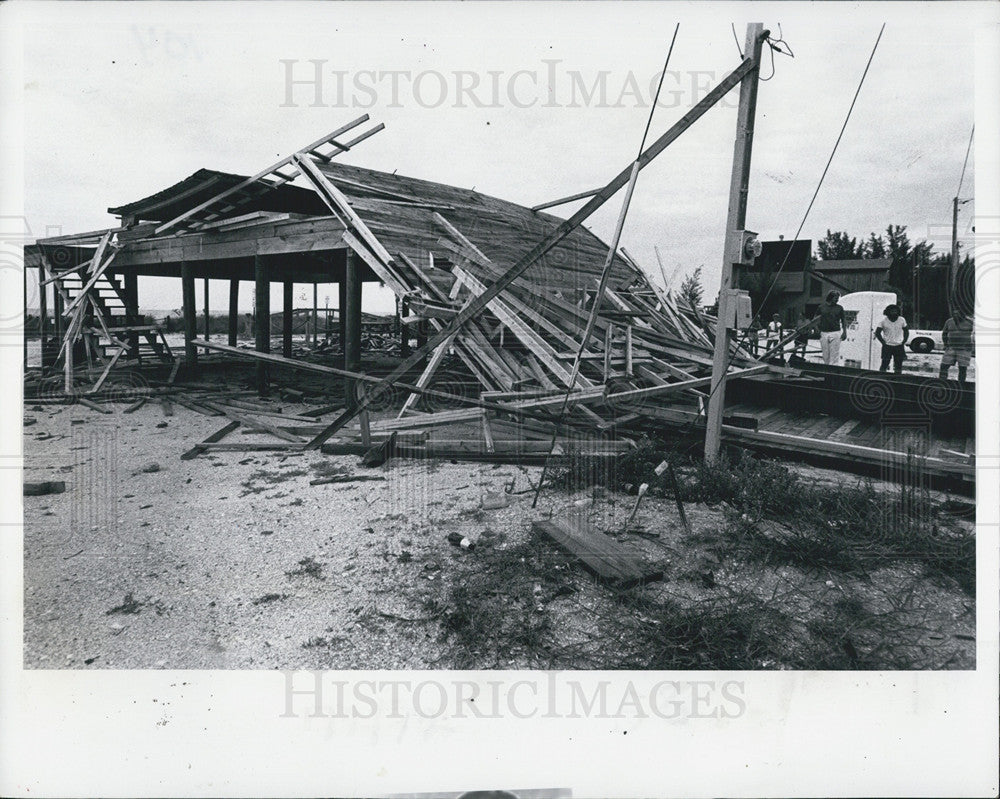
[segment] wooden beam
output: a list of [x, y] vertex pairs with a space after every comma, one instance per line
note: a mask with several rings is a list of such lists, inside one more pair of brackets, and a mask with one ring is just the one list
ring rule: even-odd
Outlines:
[[210, 311], [209, 288], [209, 279], [206, 277], [203, 282], [204, 332], [204, 338], [209, 341], [210, 335]]
[[531, 210], [535, 212], [565, 204], [582, 199], [592, 197], [600, 191], [600, 188], [597, 188], [565, 197], [538, 205], [532, 207]]
[[292, 358], [293, 307], [293, 283], [286, 280], [283, 284], [283, 305], [282, 328], [282, 353], [283, 357]]
[[197, 350], [193, 343], [197, 336], [194, 279], [191, 265], [187, 262], [182, 262], [181, 267], [183, 316], [185, 343], [185, 358], [187, 362], [193, 365], [197, 363]]
[[[362, 289], [358, 274], [357, 255], [349, 251], [347, 255], [344, 284], [344, 296], [346, 304], [342, 311], [341, 323], [344, 333], [344, 361], [345, 369], [351, 371], [359, 371], [361, 356], [361, 311]], [[358, 404], [355, 381], [348, 379], [345, 383], [345, 407], [349, 408]]]
[[[266, 264], [260, 256], [254, 256], [255, 298], [255, 341], [256, 351], [262, 353], [270, 353], [270, 286]], [[269, 377], [266, 363], [258, 362], [256, 378], [257, 386], [260, 396], [267, 396], [269, 392]]]
[[237, 346], [239, 313], [238, 309], [239, 295], [239, 279], [231, 279], [229, 287], [228, 339], [229, 346], [233, 347]]
[[[126, 325], [140, 324], [138, 290], [138, 275], [134, 270], [123, 273], [123, 293], [126, 306]], [[134, 357], [138, 356], [139, 334], [134, 331], [128, 331], [128, 343]]]
[[193, 458], [202, 452], [206, 451], [208, 444], [216, 443], [220, 441], [231, 432], [240, 426], [241, 422], [237, 421], [231, 421], [221, 429], [210, 435], [199, 444], [184, 453], [180, 456], [182, 460], [188, 460]]
[[105, 260], [104, 254], [110, 243], [110, 231], [102, 237], [89, 265], [90, 277], [75, 298], [65, 307], [65, 313], [71, 313], [80, 304], [109, 266], [118, 251], [114, 249]]
[[[336, 375], [377, 385], [381, 382], [381, 378], [374, 376], [300, 360], [286, 359], [277, 355], [230, 347], [219, 343], [198, 341], [198, 346], [207, 350], [227, 353], [236, 356], [295, 369], [329, 375]], [[458, 401], [470, 406], [492, 410], [500, 413], [537, 418], [547, 422], [551, 421], [547, 415], [535, 412], [534, 407], [561, 402], [562, 397], [561, 393], [555, 400], [541, 401], [531, 401], [506, 405], [420, 387], [396, 381], [395, 385], [400, 389], [451, 402]], [[603, 386], [582, 392], [576, 392], [571, 398], [599, 399], [603, 392]], [[580, 427], [583, 425], [567, 422], [566, 427]]]
[[318, 342], [318, 284], [314, 282], [313, 285], [313, 304], [312, 327], [312, 346], [315, 348]]
[[[44, 267], [40, 265], [38, 269], [39, 307], [39, 326], [41, 366], [44, 367], [47, 365], [46, 353], [46, 343], [48, 332], [48, 307], [47, 298], [48, 290], [44, 283]], [[25, 265], [25, 281], [27, 278], [27, 268]], [[28, 363], [25, 359], [25, 367]]]

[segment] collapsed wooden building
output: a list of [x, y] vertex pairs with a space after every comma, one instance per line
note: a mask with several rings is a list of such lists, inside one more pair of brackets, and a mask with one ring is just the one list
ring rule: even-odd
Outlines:
[[[625, 251], [615, 252], [577, 221], [534, 209], [466, 189], [342, 164], [335, 159], [383, 128], [379, 124], [346, 141], [342, 138], [368, 121], [365, 115], [250, 178], [204, 169], [150, 197], [108, 209], [121, 223], [107, 230], [40, 240], [26, 250], [26, 265], [39, 270], [44, 370], [60, 373], [64, 395], [96, 398], [112, 369], [145, 358], [171, 364], [170, 377], [155, 391], [169, 391], [182, 361], [186, 371], [198, 369], [200, 348], [215, 357], [253, 359], [257, 365], [257, 388], [266, 394], [274, 373], [287, 369], [346, 377], [334, 420], [299, 419], [290, 427], [254, 419], [203, 396], [193, 407], [240, 423], [277, 434], [280, 447], [357, 451], [391, 437], [398, 453], [502, 455], [539, 463], [555, 435], [561, 448], [615, 456], [645, 430], [669, 428], [702, 436], [712, 395], [713, 344], [718, 321], [663, 291]], [[916, 458], [929, 474], [968, 480], [974, 474], [969, 429], [952, 429], [914, 450], [912, 440], [884, 438], [878, 414], [842, 402], [865, 375], [793, 370], [754, 357], [734, 335], [727, 343], [728, 391], [716, 400], [726, 404], [722, 436], [743, 445], [895, 468]], [[385, 379], [364, 372], [361, 348], [361, 289], [364, 282], [380, 282], [395, 292], [406, 345], [415, 329], [419, 351]], [[292, 358], [293, 285], [338, 284], [342, 359]], [[171, 351], [159, 328], [139, 313], [138, 277], [181, 278], [185, 341], [183, 356]], [[199, 339], [197, 333], [196, 280], [230, 281], [229, 344]], [[237, 348], [239, 282], [253, 282], [257, 322], [255, 351]], [[771, 397], [822, 391], [843, 380], [837, 401], [821, 400], [823, 416], [803, 410], [802, 401], [762, 402], [761, 382]], [[402, 396], [393, 418], [370, 420], [366, 385], [378, 392], [391, 383]], [[443, 392], [434, 379], [448, 358], [458, 363], [478, 391]], [[271, 353], [270, 285], [283, 284], [282, 354]], [[474, 434], [448, 435], [449, 446], [434, 448], [435, 429], [473, 424]], [[427, 411], [417, 399], [451, 393], [452, 406], [444, 411]], [[568, 199], [607, 199], [625, 183], [620, 177], [606, 188]], [[738, 71], [717, 90], [724, 94], [745, 72]], [[48, 330], [48, 293], [52, 296], [55, 330]], [[958, 405], [938, 408], [938, 421]], [[198, 451], [220, 445], [221, 435]]]

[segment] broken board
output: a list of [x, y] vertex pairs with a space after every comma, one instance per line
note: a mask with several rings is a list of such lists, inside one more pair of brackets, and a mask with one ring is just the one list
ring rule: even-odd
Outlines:
[[626, 588], [663, 578], [663, 571], [644, 563], [639, 553], [602, 533], [591, 525], [584, 514], [575, 513], [562, 517], [557, 517], [544, 521], [535, 521], [532, 526], [534, 531], [549, 537], [563, 549], [581, 561], [586, 568], [603, 582], [619, 588]]

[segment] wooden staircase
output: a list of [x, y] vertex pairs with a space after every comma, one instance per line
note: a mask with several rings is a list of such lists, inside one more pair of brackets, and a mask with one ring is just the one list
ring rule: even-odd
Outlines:
[[[99, 274], [87, 292], [92, 306], [81, 329], [84, 352], [89, 361], [96, 360], [107, 366], [114, 363], [122, 357], [142, 363], [144, 356], [171, 364], [175, 357], [159, 326], [145, 323], [143, 316], [130, 313], [121, 277], [104, 272]], [[90, 280], [86, 271], [70, 270], [63, 272], [53, 272], [52, 278], [62, 298], [64, 310], [89, 300], [79, 299]], [[72, 311], [63, 311], [68, 321]]]

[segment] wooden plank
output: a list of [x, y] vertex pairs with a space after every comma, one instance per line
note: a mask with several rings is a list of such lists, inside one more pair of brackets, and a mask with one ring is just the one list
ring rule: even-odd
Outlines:
[[601, 188], [598, 188], [565, 197], [538, 205], [532, 207], [531, 210], [537, 212], [549, 208], [569, 203], [574, 201], [591, 197], [599, 192]]
[[336, 411], [340, 411], [343, 409], [343, 405], [327, 405], [321, 407], [302, 412], [300, 416], [312, 418], [316, 418]]
[[233, 421], [209, 436], [197, 445], [181, 455], [181, 460], [190, 460], [206, 450], [207, 446], [220, 441], [231, 432], [240, 426], [241, 422]]
[[214, 402], [241, 409], [250, 411], [254, 414], [268, 417], [281, 419], [287, 421], [300, 421], [307, 422], [314, 421], [314, 417], [307, 415], [284, 414], [273, 408], [263, 407], [247, 401], [236, 400], [230, 397], [218, 397], [210, 396], [209, 398]]
[[76, 309], [106, 270], [114, 259], [117, 250], [112, 251], [107, 259], [104, 259], [104, 254], [110, 242], [111, 231], [107, 231], [103, 236], [88, 266], [90, 272], [90, 276], [77, 295], [64, 309], [64, 315], [69, 314]]
[[371, 446], [371, 431], [369, 414], [367, 409], [363, 409], [359, 415], [359, 419], [362, 443], [366, 446]]
[[251, 418], [244, 414], [238, 413], [227, 407], [213, 402], [206, 402], [205, 405], [209, 408], [218, 412], [234, 421], [237, 421], [249, 426], [257, 427], [275, 436], [280, 439], [293, 443], [299, 444], [303, 443], [299, 438], [275, 426], [256, 418]]
[[[800, 453], [841, 456], [871, 464], [884, 464], [905, 465], [907, 457], [906, 453], [849, 443], [815, 439], [803, 439], [799, 437], [766, 431], [750, 431], [723, 426], [728, 440], [751, 442], [757, 442]], [[949, 476], [965, 476], [974, 477], [975, 469], [970, 465], [949, 462], [938, 458], [923, 456], [915, 456], [922, 468], [927, 472]]]
[[77, 400], [80, 404], [102, 414], [111, 414], [113, 411], [83, 397], [78, 397]]
[[134, 403], [124, 410], [124, 413], [129, 414], [133, 413], [141, 408], [147, 401], [148, 397], [144, 396], [141, 397]]
[[550, 538], [562, 548], [578, 559], [591, 572], [601, 580], [619, 588], [626, 588], [662, 578], [662, 570], [646, 566], [637, 552], [605, 535], [591, 526], [583, 515], [572, 514], [566, 517], [555, 517], [549, 520], [533, 522], [532, 528], [535, 532]]
[[481, 422], [485, 446], [487, 452], [492, 453], [495, 451], [495, 444], [491, 427], [491, 422], [488, 411], [483, 410], [481, 414]]
[[[434, 351], [422, 373], [417, 380], [416, 385], [421, 388], [426, 387], [430, 382], [448, 351], [454, 340], [454, 335], [439, 344]], [[401, 418], [410, 410], [417, 400], [419, 395], [415, 393], [410, 393], [405, 400], [397, 418]]]
[[829, 440], [835, 440], [839, 441], [847, 439], [847, 432], [857, 424], [857, 420], [853, 419], [849, 419], [842, 422], [828, 437]]
[[118, 349], [110, 360], [103, 372], [88, 393], [92, 394], [96, 394], [100, 389], [114, 365], [120, 358], [123, 353], [127, 350], [127, 346], [123, 346]]
[[300, 451], [304, 448], [301, 443], [297, 444], [276, 442], [245, 442], [239, 443], [221, 442], [219, 443], [211, 443], [202, 445], [205, 451], [228, 452], [285, 451]]
[[173, 400], [184, 407], [207, 416], [219, 416], [219, 412], [193, 400], [189, 397], [178, 395], [174, 395]]

